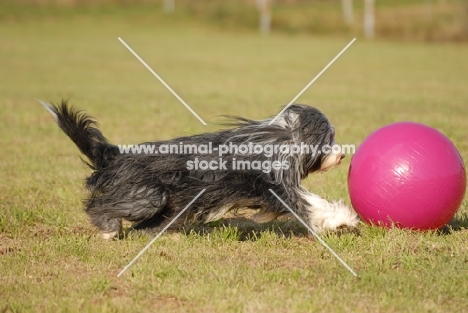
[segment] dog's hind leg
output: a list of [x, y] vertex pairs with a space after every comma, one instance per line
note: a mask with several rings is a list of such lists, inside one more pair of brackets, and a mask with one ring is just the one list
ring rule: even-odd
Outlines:
[[164, 215], [165, 210], [162, 210], [162, 211], [150, 218], [141, 221], [137, 221], [132, 227], [133, 229], [138, 230], [142, 230], [159, 228], [159, 226], [167, 219]]
[[119, 190], [112, 193], [101, 194], [95, 193], [88, 199], [86, 211], [90, 218], [92, 224], [101, 230], [103, 239], [109, 239], [114, 237], [122, 231], [122, 219], [133, 222], [140, 223], [144, 223], [151, 220], [163, 210], [167, 202], [168, 196], [166, 192], [156, 189], [141, 187], [136, 189]]

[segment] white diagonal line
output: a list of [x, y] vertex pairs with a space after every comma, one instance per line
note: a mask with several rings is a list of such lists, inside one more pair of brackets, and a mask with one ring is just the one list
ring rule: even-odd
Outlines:
[[346, 263], [322, 240], [315, 231], [300, 218], [283, 200], [271, 189], [268, 190], [287, 208], [304, 226], [319, 240], [319, 241], [323, 246], [329, 250], [332, 254], [333, 255], [355, 276], [357, 276], [356, 272]]
[[302, 89], [297, 95], [297, 96], [292, 99], [281, 111], [274, 119], [270, 121], [269, 125], [270, 125], [275, 122], [278, 117], [282, 115], [287, 108], [291, 105], [309, 88], [335, 61], [348, 49], [351, 44], [353, 44], [356, 39], [355, 37], [346, 47], [342, 49], [340, 53], [331, 61], [328, 64], [319, 74]]
[[206, 126], [207, 125], [201, 117], [183, 100], [166, 82], [147, 65], [143, 59], [141, 59], [137, 53], [135, 53], [131, 47], [127, 45], [125, 41], [119, 37], [118, 38], [118, 39], [135, 57], [153, 74], [170, 92], [188, 109], [202, 124]]
[[206, 189], [204, 189], [188, 204], [187, 205], [178, 215], [156, 235], [138, 254], [117, 276], [118, 277], [119, 277], [137, 260], [154, 242], [172, 225], [196, 200], [202, 193], [206, 191]]

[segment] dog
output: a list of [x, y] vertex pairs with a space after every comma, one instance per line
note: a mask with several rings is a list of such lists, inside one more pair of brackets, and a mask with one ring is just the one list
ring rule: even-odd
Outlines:
[[[133, 229], [147, 229], [160, 230], [169, 225], [174, 229], [194, 223], [206, 223], [220, 219], [229, 211], [241, 208], [250, 208], [258, 210], [252, 219], [258, 223], [268, 222], [291, 212], [276, 197], [280, 198], [317, 233], [334, 232], [344, 228], [355, 228], [359, 221], [358, 215], [341, 201], [331, 203], [301, 187], [301, 183], [310, 173], [326, 171], [339, 165], [344, 154], [335, 150], [323, 152], [325, 148], [335, 146], [335, 131], [325, 115], [315, 108], [305, 105], [294, 104], [286, 108], [276, 120], [269, 118], [257, 121], [241, 117], [230, 117], [229, 129], [169, 140], [142, 143], [143, 147], [152, 147], [157, 151], [177, 146], [181, 149], [187, 145], [193, 149], [185, 153], [147, 153], [123, 151], [121, 147], [110, 143], [102, 134], [94, 118], [62, 101], [58, 105], [42, 102], [46, 110], [50, 112], [58, 125], [88, 159], [87, 164], [94, 172], [85, 180], [89, 195], [85, 202], [85, 210], [92, 224], [100, 230], [103, 238], [112, 239], [122, 232], [122, 220], [131, 221]], [[292, 153], [293, 148], [311, 146], [309, 153]], [[206, 148], [207, 142], [212, 149], [211, 153], [196, 150], [197, 145]], [[191, 205], [170, 225], [191, 201]], [[208, 166], [218, 164], [217, 170], [207, 167]], [[255, 153], [263, 149], [263, 153]]]

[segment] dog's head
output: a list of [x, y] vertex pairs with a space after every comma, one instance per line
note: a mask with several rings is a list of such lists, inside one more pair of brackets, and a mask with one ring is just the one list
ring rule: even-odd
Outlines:
[[[344, 156], [340, 148], [335, 142], [335, 130], [324, 114], [317, 109], [306, 105], [300, 105], [296, 104], [290, 106], [275, 122], [277, 125], [290, 130], [290, 135], [295, 144], [301, 146], [301, 153], [297, 155], [297, 169], [300, 173], [302, 179], [306, 177], [309, 173], [320, 171], [326, 171], [339, 165]], [[308, 152], [305, 146], [308, 146]]]

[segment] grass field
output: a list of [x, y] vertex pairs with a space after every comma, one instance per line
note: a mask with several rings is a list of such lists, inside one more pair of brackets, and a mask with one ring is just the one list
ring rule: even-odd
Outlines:
[[[59, 130], [49, 115], [34, 99], [57, 101], [64, 97], [98, 118], [105, 135], [114, 143], [125, 144], [215, 130], [222, 114], [235, 114], [257, 119], [272, 115], [295, 96], [351, 39], [277, 35], [263, 37], [247, 32], [226, 32], [151, 19], [150, 15], [128, 17], [103, 15], [46, 18], [3, 22], [0, 26], [0, 125], [2, 150], [0, 165], [0, 312], [400, 312], [468, 312], [468, 206], [465, 200], [451, 227], [444, 232], [416, 232], [395, 229], [387, 230], [361, 225], [360, 235], [326, 236], [325, 240], [358, 274], [357, 278], [351, 275], [315, 240], [301, 234], [301, 228], [292, 221], [252, 228], [250, 223], [213, 227], [209, 233], [180, 233], [164, 235], [120, 278], [116, 274], [152, 239], [152, 235], [133, 235], [121, 240], [103, 241], [87, 220], [80, 201], [85, 195], [82, 182], [90, 170], [80, 162], [78, 149]], [[437, 128], [453, 140], [464, 159], [468, 160], [467, 110], [468, 46], [460, 44], [428, 44], [369, 42], [359, 39], [298, 101], [315, 106], [324, 111], [335, 126], [338, 142], [358, 145], [372, 131], [388, 123], [405, 120], [421, 122]], [[314, 175], [303, 182], [308, 189], [328, 199], [343, 199], [349, 203], [346, 181], [350, 157], [339, 168], [324, 175]], [[203, 127], [117, 40], [120, 35], [209, 125]]]

